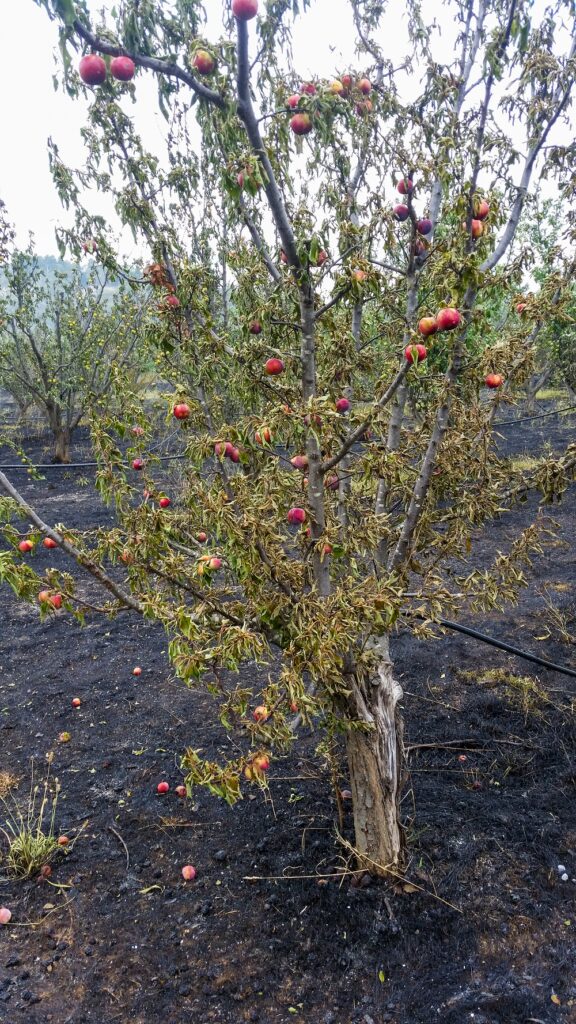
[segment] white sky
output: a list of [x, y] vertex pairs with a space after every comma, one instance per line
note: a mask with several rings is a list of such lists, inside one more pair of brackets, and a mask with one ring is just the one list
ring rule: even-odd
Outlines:
[[[27, 245], [29, 232], [33, 232], [37, 251], [41, 254], [56, 254], [54, 229], [57, 224], [70, 223], [72, 218], [61, 207], [50, 176], [46, 146], [48, 135], [53, 138], [65, 163], [80, 167], [84, 158], [80, 130], [86, 122], [87, 100], [82, 96], [72, 101], [61, 89], [55, 93], [52, 79], [61, 59], [57, 50], [57, 25], [31, 0], [0, 0], [2, 11], [3, 45], [0, 66], [0, 137], [4, 141], [0, 171], [0, 197], [6, 202], [9, 218], [16, 224], [18, 245]], [[313, 0], [311, 11], [296, 22], [293, 49], [295, 63], [304, 80], [311, 75], [331, 77], [338, 68], [358, 67], [353, 50], [354, 35], [349, 0]], [[152, 73], [140, 71], [136, 77], [137, 104], [127, 101], [126, 108], [149, 149], [161, 153], [166, 123], [157, 108], [155, 81]], [[392, 4], [380, 37], [393, 60], [400, 61], [405, 48], [406, 32], [405, 6], [397, 2]], [[452, 60], [455, 23], [444, 7], [435, 4], [433, 10], [441, 25], [437, 38], [438, 60]], [[216, 39], [223, 33], [221, 14], [225, 0], [206, 0], [212, 13], [207, 31], [208, 37]], [[87, 204], [91, 211], [104, 213], [118, 231], [118, 224], [104, 196], [92, 195]], [[88, 0], [93, 13], [112, 5], [113, 0]], [[124, 255], [134, 255], [132, 236], [128, 234], [122, 237]], [[533, 13], [543, 6], [543, 0], [536, 0]]]

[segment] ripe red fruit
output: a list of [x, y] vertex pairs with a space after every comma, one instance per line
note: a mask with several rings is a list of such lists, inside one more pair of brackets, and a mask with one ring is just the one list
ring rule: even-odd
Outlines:
[[47, 549], [53, 549], [58, 547], [57, 543], [51, 538], [50, 537], [46, 537], [43, 541], [43, 546]]
[[190, 410], [189, 406], [185, 403], [179, 403], [174, 406], [173, 410], [173, 414], [176, 419], [183, 420], [188, 418], [190, 414]]
[[418, 324], [418, 330], [423, 337], [427, 337], [435, 333], [438, 329], [438, 325], [434, 317], [425, 317], [420, 320]]
[[408, 207], [402, 204], [397, 204], [393, 209], [393, 214], [396, 220], [403, 222], [407, 219], [409, 215], [409, 211]]
[[83, 57], [80, 61], [78, 70], [81, 78], [84, 83], [91, 86], [101, 84], [105, 81], [107, 72], [105, 61], [98, 54], [91, 54]]
[[309, 95], [316, 95], [317, 91], [316, 86], [312, 83], [308, 82], [303, 84], [301, 88], [302, 93]]
[[527, 304], [523, 302], [521, 302], [516, 305], [516, 311], [518, 315], [520, 315], [526, 310], [527, 306]]
[[307, 455], [296, 455], [290, 460], [291, 464], [295, 469], [300, 470], [307, 470], [309, 462]]
[[193, 60], [192, 65], [199, 74], [208, 75], [212, 73], [216, 66], [216, 61], [212, 54], [210, 54], [206, 49], [201, 49], [196, 52]]
[[339, 486], [339, 479], [337, 475], [332, 474], [324, 478], [324, 486], [328, 489], [337, 490]]
[[67, 836], [63, 835], [58, 838], [57, 843], [58, 845], [62, 847], [67, 846], [69, 842], [69, 838]]
[[114, 78], [121, 81], [129, 81], [133, 78], [135, 71], [135, 65], [131, 58], [124, 56], [118, 56], [111, 61], [110, 68], [111, 73]]
[[176, 787], [175, 788], [175, 793], [181, 798], [185, 798], [187, 794], [186, 787], [186, 786], [181, 784]]
[[246, 21], [251, 19], [256, 16], [258, 9], [258, 0], [232, 0], [232, 12], [238, 20]]
[[457, 309], [450, 307], [440, 309], [436, 317], [437, 326], [439, 331], [451, 330], [457, 328], [461, 322], [461, 315]]
[[353, 83], [353, 79], [350, 74], [346, 74], [341, 77], [341, 81], [345, 89], [348, 90], [350, 89]]
[[142, 673], [142, 668], [139, 666], [135, 666], [132, 674], [135, 676], [140, 676]]
[[270, 766], [270, 762], [268, 756], [264, 754], [262, 754], [255, 757], [252, 762], [253, 767], [258, 771], [263, 772], [267, 771]]
[[255, 708], [252, 714], [252, 716], [256, 722], [266, 721], [268, 717], [269, 713], [268, 708], [264, 705], [260, 705]]
[[63, 600], [61, 594], [57, 593], [50, 596], [48, 600], [51, 605], [57, 610], [62, 607]]
[[290, 120], [290, 127], [294, 134], [301, 136], [308, 134], [312, 129], [312, 122], [310, 116], [304, 112], [295, 114]]
[[266, 374], [274, 376], [279, 375], [285, 370], [285, 366], [282, 360], [274, 357], [267, 360], [264, 367]]
[[504, 382], [504, 379], [502, 375], [494, 373], [486, 375], [485, 384], [488, 388], [495, 389], [501, 387]]
[[272, 433], [269, 427], [265, 426], [255, 433], [255, 437], [256, 443], [261, 444], [269, 444], [272, 440]]
[[175, 309], [180, 306], [180, 301], [176, 295], [170, 294], [165, 297], [165, 304], [171, 308]]
[[124, 550], [120, 556], [121, 561], [125, 564], [131, 564], [134, 560], [133, 556], [128, 550]]
[[476, 200], [474, 204], [474, 209], [475, 217], [481, 221], [485, 220], [488, 216], [490, 209], [489, 205], [486, 200]]
[[323, 555], [327, 555], [332, 553], [333, 549], [331, 545], [327, 543], [327, 544], [324, 545], [323, 550]]
[[144, 466], [144, 462], [143, 460], [139, 458], [135, 458], [132, 463], [132, 467], [135, 471], [139, 471], [143, 470]]
[[298, 94], [294, 94], [287, 98], [286, 104], [289, 108], [293, 110], [297, 108], [300, 101], [300, 97]]
[[262, 331], [262, 324], [257, 320], [255, 320], [250, 323], [249, 328], [249, 332], [254, 335], [259, 335]]
[[212, 557], [208, 562], [208, 568], [213, 571], [216, 571], [221, 568], [222, 562], [220, 558], [216, 557]]
[[33, 543], [28, 540], [22, 540], [18, 546], [19, 550], [23, 553], [28, 553], [32, 551], [34, 547]]
[[202, 531], [196, 535], [196, 540], [200, 543], [204, 543], [206, 542], [208, 538], [206, 533]]
[[349, 399], [345, 397], [341, 397], [336, 401], [335, 408], [338, 413], [343, 413], [347, 412], [350, 408], [351, 404]]
[[81, 705], [81, 699], [77, 697], [76, 697], [72, 699], [72, 706], [76, 708], [80, 707]]
[[168, 792], [170, 787], [168, 782], [164, 781], [157, 784], [157, 793], [162, 795]]
[[471, 220], [471, 233], [473, 238], [477, 239], [483, 235], [484, 231], [484, 225], [482, 220], [476, 219]]
[[238, 448], [232, 445], [231, 444], [230, 449], [227, 453], [227, 455], [233, 463], [237, 464], [240, 460], [240, 453]]
[[372, 90], [372, 86], [370, 82], [367, 78], [362, 78], [358, 83], [358, 87], [361, 93], [366, 96], [369, 95]]
[[167, 497], [162, 497], [159, 501], [159, 506], [163, 509], [169, 507], [171, 504], [171, 499]]
[[321, 250], [318, 254], [316, 261], [316, 266], [321, 268], [328, 259], [328, 254], [325, 250]]
[[352, 279], [358, 283], [363, 283], [366, 279], [368, 275], [364, 270], [360, 269], [355, 269], [352, 273]]
[[373, 106], [371, 99], [366, 99], [356, 104], [356, 111], [359, 116], [364, 116], [372, 112]]
[[409, 194], [413, 191], [414, 187], [412, 180], [408, 178], [404, 178], [397, 182], [397, 190], [401, 195], [405, 195]]
[[196, 869], [191, 865], [184, 865], [181, 872], [183, 878], [187, 881], [191, 881], [195, 879], [196, 875]]
[[417, 363], [424, 361], [427, 357], [427, 350], [425, 346], [420, 344], [410, 345], [405, 349], [405, 357], [410, 364]]
[[301, 524], [305, 522], [306, 518], [306, 513], [304, 509], [297, 507], [292, 507], [288, 512], [287, 517], [288, 523], [292, 525]]
[[423, 218], [417, 221], [417, 229], [420, 234], [425, 235], [429, 234], [432, 230], [433, 227], [432, 222], [429, 218]]
[[134, 436], [142, 436], [144, 433], [144, 428], [138, 425], [136, 425], [132, 427], [131, 432]]
[[8, 908], [4, 907], [0, 907], [0, 925], [7, 925], [10, 921], [12, 917], [12, 912]]

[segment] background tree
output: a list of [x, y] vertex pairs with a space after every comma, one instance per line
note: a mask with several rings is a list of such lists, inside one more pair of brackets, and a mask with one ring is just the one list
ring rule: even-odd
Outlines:
[[48, 276], [34, 256], [28, 253], [16, 252], [5, 266], [3, 286], [0, 297], [0, 385], [13, 396], [21, 409], [34, 404], [46, 417], [54, 442], [54, 462], [70, 462], [70, 444], [74, 433], [86, 412], [88, 406], [106, 408], [112, 373], [124, 370], [133, 384], [142, 365], [142, 331], [144, 308], [143, 301], [137, 301], [128, 287], [111, 288], [111, 276], [95, 267], [87, 276], [78, 268]]
[[[569, 151], [556, 143], [555, 128], [565, 126], [574, 75], [574, 37], [561, 26], [572, 17], [569, 4], [551, 3], [533, 23], [530, 5], [514, 0], [451, 2], [444, 25], [457, 25], [449, 47], [423, 19], [419, 4], [407, 7], [408, 52], [404, 63], [383, 53], [387, 14], [381, 3], [350, 3], [362, 66], [331, 79], [302, 83], [286, 59], [294, 2], [261, 3], [233, 0], [221, 41], [203, 39], [200, 2], [123, 3], [108, 25], [94, 29], [86, 2], [36, 0], [60, 20], [69, 92], [82, 88], [71, 62], [70, 47], [88, 48], [81, 73], [96, 88], [87, 138], [90, 159], [80, 181], [115, 190], [117, 211], [148, 244], [152, 260], [145, 273], [159, 295], [157, 320], [150, 333], [176, 394], [170, 401], [185, 430], [186, 466], [182, 495], [169, 511], [140, 500], [122, 465], [118, 442], [139, 405], [124, 398], [124, 418], [101, 423], [93, 436], [102, 460], [101, 487], [116, 500], [120, 526], [110, 534], [65, 539], [36, 516], [33, 521], [114, 592], [116, 598], [166, 625], [174, 668], [190, 685], [205, 680], [226, 728], [241, 724], [250, 741], [241, 756], [222, 765], [207, 763], [192, 749], [184, 757], [189, 784], [202, 783], [232, 802], [239, 797], [242, 778], [264, 785], [271, 751], [294, 743], [301, 723], [322, 727], [321, 751], [331, 757], [339, 734], [344, 736], [351, 781], [358, 856], [375, 873], [397, 872], [403, 859], [400, 794], [402, 754], [401, 689], [394, 677], [388, 641], [399, 616], [416, 630], [443, 611], [496, 605], [516, 594], [525, 562], [541, 543], [538, 523], [526, 530], [488, 572], [476, 571], [469, 552], [471, 534], [531, 482], [516, 480], [494, 451], [491, 425], [500, 390], [483, 387], [489, 371], [512, 390], [530, 371], [534, 333], [551, 314], [560, 315], [572, 265], [555, 274], [529, 308], [494, 331], [490, 313], [493, 296], [507, 290], [510, 306], [518, 301], [523, 257], [509, 254], [530, 186], [543, 172], [562, 175]], [[169, 114], [170, 169], [145, 153], [122, 104], [139, 93], [133, 68], [157, 74], [160, 106]], [[115, 265], [102, 225], [81, 208], [79, 182], [52, 147], [52, 167], [62, 199], [77, 206], [79, 238], [94, 228], [100, 260]], [[192, 203], [213, 239], [211, 267], [188, 256], [185, 230]], [[550, 495], [561, 492], [574, 465], [573, 452], [538, 466], [531, 477]], [[149, 493], [159, 496], [144, 418], [135, 451]], [[240, 680], [236, 669], [256, 661], [270, 674], [261, 690]], [[38, 582], [29, 569], [4, 574], [24, 596], [32, 596]], [[129, 568], [122, 588], [102, 566], [119, 557]], [[230, 423], [221, 398], [222, 381], [243, 411]], [[215, 265], [225, 267], [232, 301], [214, 303], [229, 291], [213, 283]], [[3, 475], [7, 515], [24, 501]], [[188, 111], [191, 94], [202, 141], [196, 157]], [[409, 414], [413, 391], [421, 398], [418, 423]]]

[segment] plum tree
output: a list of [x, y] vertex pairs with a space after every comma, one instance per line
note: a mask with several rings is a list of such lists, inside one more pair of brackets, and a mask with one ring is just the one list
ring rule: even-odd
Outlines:
[[[574, 37], [561, 26], [571, 20], [570, 3], [557, 0], [533, 23], [528, 7], [513, 0], [452, 0], [446, 9], [456, 28], [448, 50], [417, 4], [408, 3], [408, 63], [382, 51], [384, 5], [350, 1], [363, 66], [348, 74], [343, 92], [332, 87], [338, 69], [305, 85], [286, 57], [291, 21], [301, 4], [282, 2], [231, 9], [222, 40], [204, 39], [200, 2], [123, 3], [100, 32], [93, 25], [85, 1], [37, 0], [60, 25], [68, 91], [81, 89], [70, 51], [130, 56], [137, 73], [128, 87], [108, 79], [91, 93], [88, 178], [107, 182], [124, 222], [140, 235], [153, 261], [146, 274], [160, 296], [178, 295], [179, 307], [157, 318], [150, 331], [165, 375], [191, 412], [183, 424], [187, 465], [183, 511], [174, 505], [161, 516], [135, 499], [132, 482], [116, 458], [118, 422], [103, 423], [96, 434], [102, 489], [116, 500], [119, 527], [92, 549], [87, 538], [62, 545], [124, 603], [166, 625], [172, 663], [182, 678], [218, 690], [220, 720], [230, 729], [241, 722], [251, 748], [223, 765], [204, 761], [191, 749], [183, 757], [189, 787], [199, 782], [234, 803], [244, 784], [266, 785], [266, 772], [254, 768], [297, 741], [301, 723], [322, 729], [324, 753], [342, 735], [348, 763], [358, 858], [374, 874], [399, 871], [404, 843], [400, 811], [402, 756], [401, 687], [394, 675], [389, 641], [398, 619], [414, 630], [457, 607], [491, 607], [516, 595], [525, 561], [541, 542], [537, 523], [529, 527], [487, 573], [475, 569], [471, 556], [460, 572], [443, 570], [449, 559], [466, 551], [472, 531], [513, 503], [520, 482], [492, 450], [493, 409], [530, 371], [535, 327], [561, 306], [573, 269], [568, 259], [526, 321], [516, 317], [487, 338], [479, 357], [468, 358], [473, 339], [488, 329], [492, 291], [506, 287], [512, 303], [521, 270], [509, 255], [526, 198], [541, 174], [564, 174], [571, 152], [553, 133], [566, 122], [574, 78]], [[144, 149], [124, 108], [125, 90], [136, 97], [143, 74], [156, 75], [161, 108], [170, 115], [171, 165], [167, 172]], [[76, 202], [80, 238], [99, 226], [80, 204], [74, 178], [52, 146], [52, 168], [63, 200]], [[537, 465], [531, 480], [561, 492], [575, 465], [570, 451], [549, 471]], [[268, 669], [268, 682], [256, 693], [235, 674], [248, 661]], [[433, 318], [438, 329], [428, 332], [426, 363], [403, 355], [421, 340], [418, 322]], [[217, 71], [199, 79], [189, 61], [200, 46], [214, 54]], [[423, 70], [409, 102], [402, 99], [398, 66]], [[122, 587], [102, 566], [131, 546]], [[425, 394], [425, 417], [420, 425], [410, 417], [410, 397], [418, 390]], [[485, 402], [486, 373], [500, 372], [507, 383]], [[187, 118], [192, 95], [202, 146], [192, 146]], [[25, 596], [31, 591], [30, 577], [11, 571], [10, 582]], [[267, 424], [279, 448], [254, 441], [261, 424]], [[488, 205], [481, 235], [471, 227], [480, 202]], [[2, 474], [12, 513], [23, 499]], [[142, 464], [147, 487], [154, 488], [154, 455]], [[291, 453], [303, 453], [306, 476], [290, 466]], [[114, 252], [98, 245], [98, 260], [113, 267]], [[210, 555], [199, 557], [199, 530], [207, 539]], [[400, 181], [404, 210], [393, 215]], [[344, 417], [335, 408], [343, 396], [350, 404]], [[247, 327], [257, 319], [263, 330], [256, 336]]]

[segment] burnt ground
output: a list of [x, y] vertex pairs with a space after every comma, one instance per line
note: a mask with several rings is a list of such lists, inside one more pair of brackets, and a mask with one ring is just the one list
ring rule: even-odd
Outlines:
[[[18, 604], [5, 587], [0, 592], [0, 768], [21, 780], [11, 794], [25, 800], [32, 757], [42, 777], [48, 751], [54, 751], [53, 773], [61, 781], [56, 830], [78, 839], [56, 863], [48, 881], [2, 882], [0, 901], [14, 912], [10, 925], [0, 929], [0, 1020], [6, 1024], [161, 1024], [305, 1022], [309, 1024], [465, 1024], [540, 1024], [576, 1022], [574, 963], [576, 860], [574, 682], [453, 633], [424, 643], [404, 631], [393, 642], [396, 670], [405, 688], [406, 744], [434, 744], [409, 751], [404, 808], [409, 847], [408, 886], [376, 883], [356, 888], [332, 875], [347, 855], [335, 838], [335, 803], [314, 751], [316, 738], [305, 735], [292, 756], [272, 763], [269, 798], [252, 793], [233, 810], [201, 790], [184, 802], [172, 792], [179, 780], [178, 755], [190, 745], [218, 758], [232, 742], [212, 722], [212, 697], [187, 689], [172, 676], [162, 631], [125, 613], [112, 622], [92, 616], [83, 629], [63, 614], [41, 624], [36, 609]], [[559, 532], [537, 563], [517, 608], [473, 621], [477, 627], [560, 663], [576, 666], [575, 647], [562, 632], [576, 632], [575, 488], [552, 510]], [[36, 482], [14, 477], [50, 521], [80, 526], [111, 516], [98, 506], [86, 470], [57, 470]], [[534, 455], [546, 441], [559, 448], [574, 436], [575, 419], [551, 418], [502, 429], [504, 451]], [[489, 527], [474, 549], [476, 563], [485, 566], [532, 514], [534, 499]], [[180, 874], [183, 863], [195, 864], [198, 878], [185, 884]], [[513, 678], [485, 679], [490, 668], [506, 669]], [[165, 778], [173, 789], [161, 798], [155, 788]], [[37, 442], [24, 446], [35, 459], [44, 457]], [[34, 564], [50, 564], [50, 553], [37, 551]], [[64, 729], [72, 735], [65, 745], [56, 739]], [[557, 865], [564, 865], [570, 879], [562, 882]], [[83, 699], [78, 711], [70, 705], [73, 695]], [[0, 463], [15, 461], [4, 449]]]

